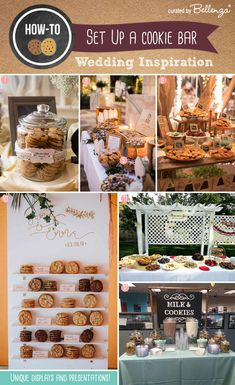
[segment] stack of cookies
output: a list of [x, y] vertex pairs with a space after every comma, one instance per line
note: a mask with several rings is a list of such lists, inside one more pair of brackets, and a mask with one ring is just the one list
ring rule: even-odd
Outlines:
[[57, 285], [56, 281], [52, 280], [47, 280], [49, 281], [45, 281], [44, 286], [44, 290], [50, 292], [57, 291]]
[[90, 280], [88, 279], [80, 279], [79, 282], [79, 291], [86, 292], [87, 292], [91, 291], [90, 282]]
[[24, 308], [34, 308], [35, 306], [35, 300], [33, 299], [23, 299], [21, 303], [21, 307]]
[[60, 305], [63, 308], [74, 308], [76, 305], [75, 299], [73, 298], [63, 298]]
[[20, 347], [20, 357], [23, 359], [27, 359], [32, 358], [33, 354], [33, 347], [26, 345], [24, 345]]
[[84, 274], [97, 274], [98, 272], [98, 267], [93, 265], [88, 265], [90, 266], [85, 266], [84, 269]]
[[68, 313], [63, 313], [63, 312], [61, 313], [57, 313], [56, 316], [56, 325], [66, 326], [70, 324], [70, 317]]
[[24, 264], [25, 265], [21, 265], [20, 268], [20, 274], [33, 274], [33, 267], [32, 265]]
[[20, 341], [23, 342], [28, 342], [32, 340], [32, 332], [28, 330], [24, 330], [20, 331]]
[[66, 346], [65, 351], [65, 356], [70, 359], [75, 359], [79, 358], [79, 348], [75, 346]]
[[49, 338], [50, 342], [60, 342], [61, 340], [61, 330], [51, 330], [49, 333]]

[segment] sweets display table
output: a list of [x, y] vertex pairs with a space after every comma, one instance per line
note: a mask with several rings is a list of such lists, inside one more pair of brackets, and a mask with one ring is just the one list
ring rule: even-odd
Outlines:
[[203, 356], [197, 356], [194, 351], [183, 351], [165, 352], [158, 356], [148, 356], [144, 358], [139, 358], [135, 356], [128, 356], [125, 354], [120, 357], [119, 364], [119, 369], [120, 373], [119, 380], [120, 385], [206, 385], [235, 385], [235, 352], [223, 354], [213, 355], [207, 353]]
[[0, 190], [5, 192], [12, 191], [19, 192], [30, 191], [37, 192], [38, 190], [43, 191], [77, 191], [78, 187], [78, 165], [70, 163], [70, 159], [73, 154], [71, 149], [67, 150], [67, 160], [65, 165], [65, 169], [63, 173], [60, 177], [53, 181], [47, 182], [39, 182], [31, 181], [21, 176], [17, 168], [17, 161], [16, 156], [9, 156], [11, 144], [9, 142], [5, 147], [1, 149], [1, 155], [3, 166], [4, 171], [0, 177]]
[[230, 270], [224, 269], [219, 266], [210, 267], [210, 271], [203, 271], [198, 268], [189, 268], [181, 267], [175, 270], [170, 271], [166, 271], [162, 269], [153, 271], [139, 270], [131, 268], [122, 268], [119, 272], [119, 280], [125, 282], [129, 281], [134, 282], [167, 282], [171, 281], [178, 282], [183, 282], [187, 281], [196, 282], [210, 282], [214, 281], [221, 282], [230, 281], [234, 281], [235, 277], [235, 270]]

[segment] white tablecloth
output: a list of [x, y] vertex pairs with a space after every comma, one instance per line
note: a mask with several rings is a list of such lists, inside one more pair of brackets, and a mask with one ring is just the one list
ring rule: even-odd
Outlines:
[[100, 187], [102, 182], [107, 176], [107, 175], [104, 168], [100, 163], [98, 159], [98, 156], [94, 154], [94, 145], [93, 143], [89, 144], [84, 143], [87, 139], [91, 139], [87, 131], [83, 131], [81, 137], [81, 142], [80, 151], [81, 153], [80, 158], [80, 162], [84, 165], [84, 169], [87, 177], [89, 188], [90, 191], [100, 191]]
[[11, 146], [9, 142], [8, 144], [0, 149], [1, 156], [3, 164], [3, 172], [1, 177], [0, 175], [0, 191], [7, 192], [32, 192], [63, 191], [78, 191], [78, 165], [71, 163], [70, 159], [73, 154], [71, 149], [68, 149], [67, 154], [67, 158], [66, 165], [65, 169], [60, 177], [53, 181], [47, 182], [37, 182], [31, 181], [21, 176], [17, 168], [17, 159], [15, 156], [11, 156]]
[[209, 267], [211, 271], [203, 271], [198, 268], [191, 269], [183, 267], [172, 271], [166, 271], [162, 269], [154, 271], [142, 271], [133, 269], [123, 268], [119, 271], [119, 280], [123, 282], [173, 282], [184, 282], [188, 281], [197, 282], [216, 282], [235, 281], [235, 270], [227, 270], [217, 266], [215, 267]]

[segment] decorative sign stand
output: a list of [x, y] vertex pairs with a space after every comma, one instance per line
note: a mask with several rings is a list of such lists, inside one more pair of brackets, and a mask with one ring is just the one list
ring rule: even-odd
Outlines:
[[[56, 228], [53, 223], [47, 223], [43, 218], [46, 213], [42, 210], [38, 210], [35, 218], [31, 220], [25, 219], [26, 204], [22, 202], [21, 210], [13, 210], [9, 201], [8, 220], [8, 246], [9, 254], [8, 258], [9, 292], [9, 369], [16, 369], [65, 369], [107, 369], [108, 365], [107, 353], [108, 349], [108, 307], [109, 297], [108, 290], [109, 268], [109, 209], [108, 194], [83, 194], [79, 197], [75, 194], [47, 194], [54, 206], [54, 213], [59, 224]], [[49, 335], [49, 331], [58, 329], [62, 331], [62, 340], [60, 344], [81, 347], [85, 344], [78, 340], [82, 330], [93, 328], [94, 337], [91, 343], [95, 346], [96, 352], [94, 358], [88, 359], [80, 357], [76, 359], [63, 358], [51, 358], [49, 352], [54, 342], [38, 342], [35, 338], [34, 334], [37, 329], [44, 329]], [[69, 313], [71, 319], [74, 312], [81, 311], [87, 315], [94, 310], [100, 311], [104, 317], [104, 323], [100, 326], [77, 326], [71, 323], [67, 326], [59, 326], [55, 324], [56, 314], [62, 312]], [[38, 306], [38, 298], [43, 292], [29, 291], [28, 286], [29, 281], [36, 277], [46, 280], [52, 280], [57, 282], [57, 291], [50, 293], [54, 298], [55, 304], [50, 308], [43, 308]], [[78, 283], [80, 278], [92, 278], [101, 280], [103, 284], [103, 291], [94, 293], [97, 299], [96, 308], [84, 308], [82, 298], [89, 293], [78, 291]], [[65, 262], [76, 261], [80, 264], [80, 274], [50, 274], [49, 269], [50, 263], [56, 260], [61, 260]], [[18, 315], [21, 310], [29, 310], [32, 315], [32, 322], [31, 326], [19, 325]], [[20, 346], [26, 344], [33, 347], [33, 358], [25, 359], [20, 358]], [[73, 297], [76, 301], [76, 308], [60, 308], [61, 300], [66, 297]], [[32, 341], [26, 343], [20, 341], [19, 335], [21, 330], [28, 330], [32, 332]], [[24, 264], [34, 265], [34, 274], [19, 274], [20, 268]], [[27, 309], [20, 308], [22, 299], [35, 299], [35, 307]], [[98, 267], [98, 274], [83, 274], [84, 265], [94, 265]], [[102, 228], [100, 224], [100, 218], [102, 218]]]

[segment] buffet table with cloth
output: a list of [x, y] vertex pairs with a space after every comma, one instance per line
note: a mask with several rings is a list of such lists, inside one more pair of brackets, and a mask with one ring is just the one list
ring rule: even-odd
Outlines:
[[[80, 161], [84, 168], [89, 186], [89, 190], [94, 192], [97, 191], [101, 191], [101, 185], [104, 179], [108, 176], [105, 171], [105, 169], [98, 160], [98, 156], [94, 152], [95, 147], [93, 143], [86, 143], [86, 141], [90, 139], [90, 135], [87, 131], [83, 131], [81, 137], [81, 150]], [[135, 180], [137, 180], [136, 176], [132, 175], [130, 177]]]
[[165, 352], [158, 356], [154, 356], [150, 355], [146, 357], [142, 358], [134, 356], [129, 356], [125, 354], [120, 357], [119, 366], [119, 381], [120, 385], [235, 385], [235, 353], [230, 351], [230, 353], [213, 355], [207, 353], [203, 356], [197, 356], [195, 351], [183, 351]]
[[187, 268], [183, 267], [170, 271], [166, 271], [162, 269], [153, 271], [140, 270], [129, 268], [124, 267], [119, 270], [119, 280], [125, 282], [129, 281], [134, 282], [166, 282], [170, 281], [181, 282], [189, 281], [196, 282], [214, 282], [212, 281], [220, 282], [235, 281], [235, 270], [230, 270], [224, 269], [218, 266], [214, 267], [210, 267], [210, 271], [203, 271], [198, 268]]

